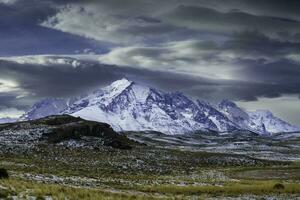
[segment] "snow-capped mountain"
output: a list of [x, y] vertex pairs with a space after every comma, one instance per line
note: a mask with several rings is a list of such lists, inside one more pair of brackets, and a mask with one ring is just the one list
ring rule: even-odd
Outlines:
[[207, 102], [198, 100], [194, 101], [183, 94], [178, 92], [168, 93], [143, 85], [125, 79], [121, 79], [102, 89], [97, 90], [90, 94], [70, 99], [48, 99], [35, 104], [32, 109], [22, 116], [21, 120], [30, 120], [57, 114], [68, 114], [90, 120], [108, 123], [117, 131], [157, 131], [169, 134], [180, 134], [198, 131], [207, 131], [228, 132], [245, 130], [254, 132], [260, 134], [266, 134], [276, 132], [282, 132], [300, 130], [292, 126], [273, 116], [263, 116], [258, 113], [249, 113], [240, 108], [233, 102], [226, 100], [222, 101], [217, 107]]
[[253, 112], [248, 112], [237, 106], [234, 102], [227, 100], [223, 100], [218, 106], [221, 112], [225, 114], [230, 120], [235, 122], [240, 127], [253, 132], [261, 134], [268, 134], [277, 133], [284, 132], [282, 133], [293, 132], [300, 132], [300, 127], [295, 126], [288, 123], [284, 121], [273, 115], [270, 111], [264, 110], [260, 110]]
[[261, 123], [257, 123], [257, 121], [253, 121], [248, 112], [239, 107], [233, 102], [226, 99], [222, 101], [221, 101], [218, 106], [219, 110], [226, 115], [229, 119], [237, 124], [240, 128], [245, 130], [249, 130], [256, 133], [263, 134], [268, 134], [268, 132], [265, 127], [264, 123], [261, 120]]
[[60, 114], [65, 110], [67, 109], [68, 105], [67, 103], [68, 101], [64, 99], [60, 99], [54, 98], [52, 99], [46, 99], [36, 103], [37, 104], [34, 104], [32, 108], [22, 116], [20, 118], [21, 121], [26, 120], [33, 120], [45, 117], [47, 116]]
[[288, 123], [284, 121], [273, 115], [270, 111], [266, 110], [260, 110], [253, 112], [249, 112], [249, 116], [250, 116], [252, 122], [258, 125], [261, 124], [263, 124], [267, 132], [271, 133], [286, 132], [298, 132], [300, 131], [300, 127], [295, 126]]
[[[126, 79], [122, 79], [113, 83], [109, 86], [101, 90], [99, 90], [73, 103], [65, 112], [74, 116], [79, 116], [85, 119], [101, 121], [111, 124], [114, 129], [118, 131], [131, 131], [129, 130], [140, 131], [149, 130], [158, 131], [170, 134], [174, 134], [191, 132], [201, 130], [229, 131], [235, 128], [230, 121], [219, 123], [214, 123], [213, 119], [220, 116], [209, 116], [209, 112], [210, 108], [204, 108], [204, 105], [200, 106], [195, 102], [180, 93], [166, 93], [146, 86], [140, 85]], [[217, 115], [223, 115], [220, 113], [213, 113]]]

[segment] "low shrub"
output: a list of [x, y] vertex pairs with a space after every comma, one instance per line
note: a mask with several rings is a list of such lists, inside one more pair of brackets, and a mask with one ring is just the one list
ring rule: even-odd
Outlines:
[[0, 189], [0, 199], [6, 199], [8, 196], [9, 195], [7, 191]]
[[284, 185], [280, 183], [276, 183], [273, 187], [273, 189], [278, 190], [284, 190], [285, 189]]

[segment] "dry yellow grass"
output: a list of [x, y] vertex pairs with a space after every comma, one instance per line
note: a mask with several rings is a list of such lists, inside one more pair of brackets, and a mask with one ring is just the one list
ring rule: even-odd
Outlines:
[[26, 196], [26, 195], [33, 196], [37, 197], [39, 199], [43, 199], [47, 196], [51, 196], [54, 199], [58, 199], [58, 200], [62, 199], [77, 200], [81, 199], [90, 200], [99, 200], [97, 199], [110, 200], [120, 199], [129, 200], [133, 199], [140, 200], [144, 200], [157, 199], [150, 196], [125, 194], [125, 193], [110, 192], [98, 189], [78, 188], [66, 186], [51, 184], [46, 184], [29, 181], [25, 181], [16, 179], [7, 179], [5, 180], [0, 180], [0, 186], [7, 188], [6, 194], [14, 196], [14, 195], [18, 195], [22, 194]]

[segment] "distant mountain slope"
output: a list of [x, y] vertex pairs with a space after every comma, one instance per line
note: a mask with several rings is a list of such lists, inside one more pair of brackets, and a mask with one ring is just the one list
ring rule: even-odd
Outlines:
[[124, 79], [121, 79], [104, 88], [97, 90], [90, 94], [75, 98], [69, 99], [48, 99], [35, 104], [31, 110], [21, 117], [22, 120], [30, 120], [56, 114], [69, 114], [75, 116], [79, 116], [85, 119], [108, 123], [117, 131], [157, 131], [169, 134], [181, 134], [199, 131], [233, 132], [245, 130], [261, 134], [267, 134], [281, 132], [300, 131], [300, 129], [285, 122], [271, 115], [267, 117], [261, 113], [249, 113], [240, 108], [234, 103], [228, 100], [224, 100], [217, 107], [207, 102], [198, 100], [195, 101], [178, 92], [168, 93]]
[[258, 125], [263, 124], [267, 132], [271, 133], [286, 132], [299, 132], [300, 128], [296, 126], [294, 126], [284, 121], [273, 115], [270, 111], [264, 110], [260, 110], [253, 112], [249, 112], [249, 115], [251, 119], [251, 121]]
[[48, 116], [60, 114], [62, 112], [66, 109], [67, 109], [67, 101], [64, 99], [60, 99], [54, 98], [52, 99], [46, 99], [41, 101], [34, 104], [33, 107], [20, 118], [22, 120], [33, 120], [41, 118]]
[[260, 110], [253, 112], [248, 112], [238, 107], [235, 103], [228, 100], [223, 100], [219, 105], [219, 107], [220, 111], [224, 113], [229, 119], [233, 121], [237, 124], [242, 128], [242, 126], [245, 130], [249, 130], [253, 132], [264, 134], [276, 133], [285, 132], [285, 133], [290, 132], [295, 132], [300, 131], [300, 127], [294, 126], [284, 121], [273, 115], [270, 111], [264, 110]]
[[267, 134], [268, 133], [263, 122], [261, 123], [254, 122], [247, 111], [243, 110], [243, 109], [238, 107], [234, 102], [228, 100], [224, 100], [220, 102], [218, 106], [220, 111], [226, 115], [230, 120], [235, 122], [241, 129], [248, 130], [257, 133], [263, 134]]

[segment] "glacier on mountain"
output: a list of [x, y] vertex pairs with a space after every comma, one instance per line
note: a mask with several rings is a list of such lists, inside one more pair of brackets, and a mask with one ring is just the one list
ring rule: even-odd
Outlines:
[[24, 120], [32, 120], [50, 115], [63, 114], [68, 114], [90, 120], [108, 123], [117, 131], [156, 131], [168, 134], [179, 134], [190, 133], [200, 131], [213, 131], [223, 133], [239, 131], [250, 131], [259, 134], [270, 134], [280, 132], [295, 132], [300, 131], [299, 127], [293, 126], [279, 119], [268, 112], [259, 111], [255, 112], [248, 112], [240, 108], [233, 102], [228, 100], [224, 100], [218, 105], [211, 105], [210, 103], [200, 100], [193, 100], [179, 92], [167, 93], [123, 78], [114, 82], [110, 85], [104, 88], [95, 91], [89, 94], [74, 98], [66, 99], [47, 99], [37, 103], [24, 115], [19, 119]]

